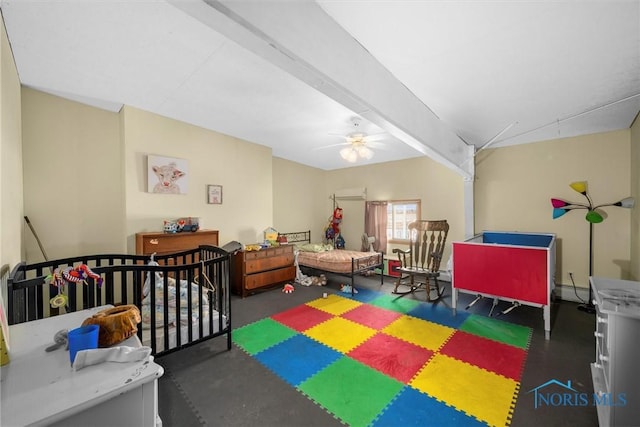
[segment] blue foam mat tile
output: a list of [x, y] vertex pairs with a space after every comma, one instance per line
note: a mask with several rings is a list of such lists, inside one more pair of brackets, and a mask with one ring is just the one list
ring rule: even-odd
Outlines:
[[458, 311], [455, 315], [452, 309], [443, 305], [427, 303], [423, 303], [406, 313], [411, 316], [443, 325], [458, 329], [463, 322], [470, 316], [470, 313]]
[[292, 337], [255, 355], [256, 358], [264, 365], [282, 378], [291, 385], [296, 386], [323, 369], [343, 356], [342, 354], [301, 334]]
[[383, 412], [370, 426], [377, 427], [418, 426], [445, 426], [470, 427], [487, 426], [478, 420], [443, 403], [407, 385], [386, 408]]
[[367, 289], [360, 288], [356, 285], [356, 289], [359, 293], [355, 293], [352, 297], [351, 292], [345, 292], [347, 293], [341, 292], [336, 295], [338, 295], [350, 299], [364, 303], [367, 303], [374, 299], [378, 298], [380, 296], [380, 292], [378, 292]]

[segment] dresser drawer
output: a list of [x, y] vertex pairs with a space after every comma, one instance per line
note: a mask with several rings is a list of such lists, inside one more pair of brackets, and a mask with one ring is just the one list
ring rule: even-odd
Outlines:
[[246, 276], [245, 281], [245, 290], [251, 290], [284, 282], [291, 281], [295, 278], [296, 271], [295, 270], [295, 266], [289, 266], [281, 269], [273, 270]]
[[293, 258], [293, 247], [288, 245], [283, 246], [279, 247], [266, 248], [258, 251], [252, 251], [244, 252], [244, 259], [246, 262], [254, 260], [258, 260], [268, 258], [281, 256], [285, 255], [289, 255]]
[[292, 265], [294, 261], [294, 257], [293, 254], [288, 255], [286, 254], [284, 255], [274, 256], [254, 259], [245, 261], [245, 274], [251, 274], [263, 271], [270, 270]]

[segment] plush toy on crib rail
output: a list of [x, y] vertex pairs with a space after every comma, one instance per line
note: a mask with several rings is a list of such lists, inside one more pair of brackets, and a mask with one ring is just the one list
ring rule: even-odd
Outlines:
[[81, 264], [75, 267], [71, 266], [62, 269], [64, 270], [54, 269], [52, 273], [45, 277], [45, 282], [57, 288], [58, 293], [50, 299], [50, 305], [54, 308], [58, 308], [66, 306], [68, 298], [63, 291], [64, 286], [71, 282], [72, 283], [82, 283], [87, 284], [86, 280], [90, 278], [95, 280], [99, 289], [102, 285], [104, 279], [99, 275], [95, 273], [85, 264]]

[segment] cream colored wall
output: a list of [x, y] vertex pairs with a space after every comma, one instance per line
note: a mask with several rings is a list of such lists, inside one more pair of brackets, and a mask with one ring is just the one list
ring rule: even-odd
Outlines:
[[[587, 211], [579, 210], [571, 212], [553, 221], [550, 198], [554, 197], [582, 203], [587, 200], [569, 187], [570, 182], [588, 180], [588, 192], [596, 205], [617, 201], [630, 195], [630, 130], [618, 131], [487, 150], [480, 153], [476, 159], [475, 206], [475, 231], [492, 230], [556, 233], [557, 237], [556, 284], [571, 284], [568, 273], [572, 271], [577, 287], [588, 287], [589, 233], [589, 224], [584, 217]], [[609, 217], [602, 223], [594, 225], [594, 254], [593, 275], [617, 278], [628, 278], [631, 272], [630, 253], [630, 210], [614, 207], [604, 208]]]
[[[221, 244], [233, 239], [246, 243], [262, 240], [262, 230], [270, 225], [282, 231], [312, 229], [312, 239], [318, 241], [332, 211], [331, 193], [342, 188], [367, 187], [369, 200], [422, 198], [422, 218], [447, 218], [451, 224], [450, 242], [464, 239], [463, 182], [461, 177], [426, 157], [327, 172], [272, 157], [270, 149], [129, 107], [117, 115], [29, 89], [22, 88], [22, 106], [24, 165], [24, 213], [30, 217], [51, 259], [85, 253], [134, 251], [134, 233], [161, 229], [162, 219], [184, 216], [201, 216], [204, 227], [219, 229]], [[488, 150], [478, 156], [475, 189], [477, 231], [486, 229], [552, 232], [559, 234], [557, 283], [568, 284], [567, 272], [572, 271], [578, 286], [586, 286], [588, 254], [588, 226], [580, 212], [572, 212], [554, 222], [551, 218], [550, 196], [578, 200], [580, 196], [567, 186], [570, 181], [587, 179], [596, 204], [615, 201], [632, 193], [638, 199], [638, 124], [629, 130]], [[638, 262], [632, 262], [638, 251], [638, 210], [607, 208], [608, 220], [595, 226], [595, 274], [612, 277], [637, 277]], [[19, 176], [19, 150], [15, 146], [7, 158], [7, 138], [19, 139], [19, 126], [7, 127], [7, 78], [3, 71], [2, 230], [3, 258], [9, 249], [15, 259], [23, 258], [12, 242], [24, 236], [27, 261], [38, 261], [43, 258], [31, 233], [23, 226], [20, 206], [14, 186], [7, 186], [6, 175]], [[186, 195], [162, 195], [146, 193], [146, 156], [150, 154], [186, 158], [190, 168], [190, 193]], [[345, 216], [342, 227], [348, 248], [359, 249], [364, 219], [364, 201], [339, 201]], [[206, 205], [206, 184], [223, 184], [223, 205]], [[12, 225], [6, 226], [9, 208]], [[13, 240], [4, 237], [17, 232]]]
[[4, 21], [0, 20], [2, 24], [0, 30], [0, 175], [0, 236], [2, 236], [0, 247], [0, 266], [8, 264], [12, 267], [22, 260], [22, 241], [24, 229], [23, 212], [22, 146], [21, 137], [21, 111], [20, 84], [15, 64], [7, 36]]
[[[463, 179], [448, 168], [426, 157], [337, 170], [328, 172], [327, 176], [325, 194], [319, 196], [326, 198], [325, 219], [331, 215], [332, 200], [328, 200], [329, 195], [340, 189], [366, 187], [368, 200], [388, 200], [421, 199], [422, 219], [447, 219], [450, 225], [449, 243], [445, 252], [445, 260], [448, 260], [451, 252], [451, 241], [464, 240]], [[360, 250], [362, 233], [364, 232], [364, 201], [338, 201], [343, 210], [343, 220], [341, 228], [348, 249]]]
[[631, 174], [631, 185], [630, 194], [635, 198], [636, 204], [635, 208], [631, 211], [631, 249], [630, 254], [631, 264], [630, 279], [640, 281], [640, 113], [636, 118], [631, 128], [630, 134], [631, 148], [630, 164]]
[[[201, 218], [203, 228], [219, 230], [220, 245], [234, 239], [244, 243], [252, 243], [263, 239], [263, 230], [273, 224], [272, 162], [271, 149], [164, 117], [130, 107], [124, 107], [122, 114], [125, 147], [124, 166], [128, 247], [131, 253], [135, 251], [135, 233], [143, 231], [162, 231], [163, 220], [189, 216]], [[184, 159], [188, 160], [189, 194], [155, 194], [147, 192], [147, 158], [149, 154]], [[219, 205], [207, 204], [206, 190], [208, 184], [223, 185], [223, 203]]]
[[293, 232], [310, 230], [315, 242], [320, 241], [328, 214], [326, 205], [325, 178], [327, 173], [321, 170], [279, 158], [273, 157], [273, 227], [280, 232]]
[[[24, 193], [24, 212], [30, 219], [41, 241], [49, 259], [96, 253], [120, 253], [125, 251], [124, 230], [124, 193], [122, 160], [123, 156], [118, 114], [95, 108], [23, 87], [22, 94]], [[28, 262], [40, 261], [44, 258], [32, 233], [25, 231], [26, 258]]]

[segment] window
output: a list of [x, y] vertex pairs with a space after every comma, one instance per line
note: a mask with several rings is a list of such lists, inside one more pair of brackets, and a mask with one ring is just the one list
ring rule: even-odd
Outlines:
[[421, 200], [402, 200], [400, 201], [389, 201], [387, 207], [387, 213], [388, 217], [387, 224], [387, 237], [390, 242], [400, 242], [407, 241], [411, 238], [408, 233], [408, 225], [421, 217]]

